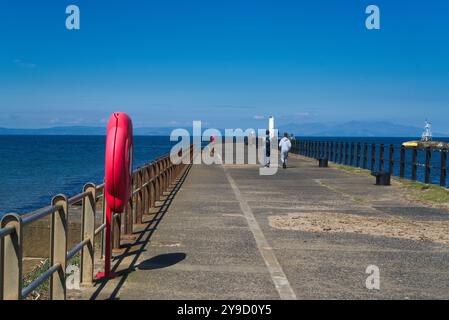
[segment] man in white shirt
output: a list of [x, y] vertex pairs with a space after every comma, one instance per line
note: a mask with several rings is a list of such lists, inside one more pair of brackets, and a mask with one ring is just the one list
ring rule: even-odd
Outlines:
[[288, 153], [290, 151], [291, 147], [291, 143], [289, 139], [288, 138], [288, 133], [284, 133], [284, 137], [280, 140], [279, 145], [280, 150], [281, 148], [281, 161], [284, 169], [287, 167], [287, 163]]

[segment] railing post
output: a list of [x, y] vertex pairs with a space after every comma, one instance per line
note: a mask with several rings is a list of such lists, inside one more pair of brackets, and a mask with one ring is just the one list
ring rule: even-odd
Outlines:
[[368, 153], [368, 144], [366, 143], [364, 143], [363, 160], [363, 169], [367, 169], [367, 165]]
[[162, 166], [162, 172], [161, 176], [162, 180], [162, 189], [161, 196], [163, 196], [166, 189], [166, 160], [164, 159], [163, 158], [161, 162]]
[[133, 231], [133, 189], [131, 189], [130, 194], [131, 192], [130, 198], [125, 206], [124, 213], [124, 226], [123, 231], [124, 235], [128, 236], [132, 235]]
[[357, 156], [355, 157], [357, 157], [356, 162], [356, 167], [360, 167], [361, 153], [360, 155], [361, 149], [361, 145], [359, 141], [357, 144], [356, 150], [357, 148], [356, 152]]
[[412, 180], [415, 181], [417, 180], [417, 147], [413, 147], [412, 152]]
[[447, 163], [447, 151], [448, 150], [444, 149], [440, 151], [441, 155], [441, 163], [440, 168], [441, 166], [440, 177], [440, 186], [446, 186], [446, 181]]
[[318, 158], [322, 157], [323, 149], [323, 144], [320, 140], [318, 143]]
[[148, 214], [150, 212], [151, 202], [151, 186], [150, 179], [151, 181], [151, 176], [150, 172], [151, 168], [148, 164], [144, 169], [145, 184], [146, 184], [144, 192], [145, 196], [144, 213], [144, 214]]
[[430, 147], [428, 147], [424, 150], [426, 151], [425, 162], [425, 183], [430, 183], [431, 165], [431, 158], [432, 152]]
[[339, 164], [343, 164], [343, 142], [340, 142], [340, 146], [339, 150], [340, 148], [339, 152], [340, 150], [339, 155]]
[[313, 157], [313, 145], [312, 141], [308, 141], [308, 157]]
[[389, 149], [389, 171], [392, 176], [394, 173], [394, 145], [392, 144], [390, 144]]
[[321, 143], [320, 141], [321, 149], [321, 153], [319, 157], [322, 158], [326, 157], [325, 156], [325, 143], [323, 140]]
[[113, 213], [112, 218], [112, 249], [115, 250], [121, 249], [120, 248], [121, 226], [121, 214], [115, 213]]
[[50, 279], [50, 300], [65, 300], [66, 296], [66, 281], [65, 276], [67, 257], [66, 255], [67, 251], [67, 239], [68, 217], [68, 201], [66, 195], [57, 195], [52, 200], [52, 205], [60, 207], [56, 211], [52, 213], [51, 222], [51, 240], [50, 265], [52, 266], [57, 264], [61, 265], [57, 272], [52, 275]]
[[317, 142], [315, 141], [313, 141], [313, 157], [316, 158], [317, 156]]
[[375, 157], [376, 147], [374, 143], [371, 146], [371, 172], [374, 172], [375, 168]]
[[152, 180], [151, 184], [150, 195], [150, 206], [151, 208], [155, 208], [156, 204], [156, 190], [155, 171], [155, 164], [153, 163], [150, 167], [150, 180]]
[[160, 198], [161, 192], [161, 185], [160, 174], [161, 170], [160, 161], [159, 159], [156, 163], [156, 189], [155, 198], [157, 202]]
[[[102, 202], [102, 224], [105, 224], [106, 222], [107, 217], [106, 216], [106, 200], [104, 184], [103, 183]], [[101, 233], [101, 259], [103, 259], [105, 254], [105, 242], [106, 244], [105, 235], [105, 229], [103, 229], [103, 230]]]
[[313, 157], [313, 145], [312, 141], [308, 141], [308, 157]]
[[355, 143], [351, 142], [350, 149], [350, 166], [353, 166], [354, 164], [354, 144]]
[[384, 144], [380, 144], [379, 151], [379, 172], [383, 172], [384, 166]]
[[338, 150], [338, 142], [335, 142], [333, 143], [334, 147], [334, 162], [337, 163], [338, 161], [338, 156], [337, 158]]
[[335, 162], [335, 141], [331, 141], [331, 149], [330, 160], [334, 162]]
[[160, 189], [159, 198], [161, 199], [163, 195], [165, 187], [164, 170], [164, 160], [162, 159], [159, 160], [160, 169], [159, 173], [160, 185]]
[[143, 221], [142, 219], [144, 214], [147, 214], [149, 211], [149, 197], [150, 199], [149, 190], [149, 183], [148, 185], [149, 180], [148, 167], [147, 165], [143, 167], [142, 171], [143, 171], [142, 175], [143, 179], [143, 186], [144, 184], [143, 191], [143, 199], [142, 210], [142, 214], [139, 218], [138, 224], [139, 223], [140, 225]]
[[401, 146], [400, 153], [400, 177], [403, 178], [405, 177], [405, 154], [406, 150], [404, 146]]
[[0, 250], [0, 299], [5, 300], [21, 300], [22, 296], [21, 294], [22, 290], [22, 256], [23, 252], [22, 229], [22, 221], [19, 215], [11, 213], [3, 216], [0, 223], [0, 228], [13, 228], [14, 231], [0, 240], [1, 247]]
[[164, 192], [166, 189], [166, 163], [165, 159], [162, 159], [161, 162], [162, 169], [161, 172], [160, 177], [161, 175], [161, 181], [162, 188], [161, 193], [161, 197], [163, 197], [164, 193]]
[[344, 147], [345, 151], [344, 158], [344, 164], [347, 165], [348, 165], [348, 143], [346, 142]]
[[173, 181], [172, 178], [172, 164], [170, 158], [167, 158], [167, 167], [168, 183], [168, 188], [169, 188]]
[[164, 161], [164, 187], [165, 191], [167, 191], [169, 186], [169, 182], [168, 169], [169, 167], [168, 158], [165, 158]]
[[144, 169], [140, 168], [137, 173], [138, 181], [138, 187], [139, 193], [138, 191], [137, 197], [136, 210], [135, 221], [138, 225], [142, 223], [142, 217], [144, 209], [144, 192], [143, 188], [144, 182]]
[[335, 161], [334, 156], [335, 155], [334, 152], [334, 143], [332, 140], [331, 142], [330, 149], [331, 147], [329, 158], [330, 161]]
[[89, 243], [83, 247], [81, 254], [81, 282], [87, 284], [91, 284], [93, 280], [94, 264], [95, 233], [95, 224], [96, 202], [96, 188], [94, 184], [89, 183], [84, 186], [83, 191], [90, 193], [85, 197], [83, 198], [82, 205], [83, 214], [82, 219], [82, 236], [81, 241], [89, 238]]

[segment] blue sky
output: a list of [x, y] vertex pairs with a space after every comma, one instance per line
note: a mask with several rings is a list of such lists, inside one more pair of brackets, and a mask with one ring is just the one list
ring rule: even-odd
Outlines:
[[[135, 126], [186, 126], [193, 120], [201, 120], [211, 127], [255, 127], [265, 123], [267, 115], [274, 114], [280, 123], [301, 122], [338, 122], [348, 120], [387, 120], [397, 123], [421, 126], [426, 117], [433, 121], [435, 131], [449, 131], [449, 0], [412, 1], [355, 1], [332, 0], [324, 1], [274, 0], [140, 1], [41, 1], [3, 0], [0, 7], [0, 126], [30, 128], [66, 125], [103, 125], [112, 111], [126, 111], [132, 116]], [[65, 7], [70, 4], [78, 5], [81, 12], [81, 30], [70, 31], [65, 28]], [[365, 25], [365, 8], [370, 4], [379, 5], [381, 12], [381, 30], [366, 30]]]

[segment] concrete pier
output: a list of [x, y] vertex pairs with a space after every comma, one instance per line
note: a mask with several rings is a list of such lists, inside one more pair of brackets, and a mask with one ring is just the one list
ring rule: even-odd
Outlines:
[[[387, 187], [374, 186], [374, 177], [353, 174], [334, 168], [319, 168], [316, 162], [291, 155], [287, 169], [280, 168], [275, 176], [260, 176], [257, 165], [192, 165], [144, 220], [148, 222], [135, 230], [136, 243], [130, 242], [115, 259], [117, 278], [84, 289], [80, 292], [70, 291], [71, 298], [82, 299], [391, 299], [406, 299], [449, 298], [449, 245], [443, 241], [407, 237], [399, 231], [398, 236], [387, 236], [363, 231], [345, 232], [325, 228], [320, 231], [308, 231], [276, 227], [272, 222], [274, 217], [302, 214], [319, 217], [336, 217], [343, 220], [355, 216], [362, 225], [365, 218], [370, 223], [378, 218], [410, 225], [422, 222], [449, 223], [448, 210], [433, 208], [411, 201], [397, 182]], [[367, 268], [371, 264], [380, 268], [380, 290], [370, 290], [366, 288]]]

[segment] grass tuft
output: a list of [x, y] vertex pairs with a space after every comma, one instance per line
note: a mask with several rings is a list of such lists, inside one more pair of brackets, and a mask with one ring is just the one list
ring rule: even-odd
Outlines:
[[371, 176], [371, 172], [368, 170], [360, 168], [343, 165], [338, 165], [337, 168], [344, 171], [361, 175], [367, 176]]
[[[23, 277], [23, 286], [24, 288], [28, 286], [39, 277], [47, 270], [50, 268], [49, 259], [43, 260], [37, 265], [28, 273]], [[49, 280], [44, 282], [25, 298], [28, 300], [44, 300], [49, 299]], [[76, 254], [70, 261], [67, 261], [67, 265], [74, 265], [79, 267], [81, 260], [80, 253]]]
[[420, 182], [409, 182], [405, 181], [402, 183], [402, 187], [412, 192], [414, 197], [415, 197], [419, 200], [430, 202], [438, 204], [449, 204], [449, 190], [446, 188], [440, 186], [422, 183]]
[[[40, 276], [47, 270], [50, 268], [49, 259], [43, 260], [28, 273], [23, 277], [23, 286], [24, 288], [28, 286]], [[27, 300], [43, 300], [48, 299], [49, 295], [49, 280], [44, 282], [26, 297]]]

